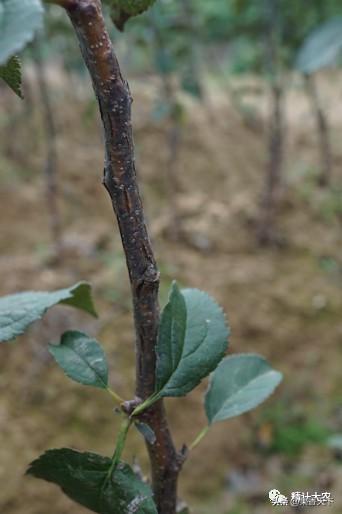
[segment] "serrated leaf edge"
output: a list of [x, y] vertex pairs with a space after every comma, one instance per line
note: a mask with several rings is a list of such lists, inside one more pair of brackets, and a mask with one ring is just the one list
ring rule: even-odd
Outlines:
[[[279, 385], [283, 378], [283, 373], [277, 370], [271, 369], [265, 372], [260, 374], [252, 380], [248, 382], [248, 386], [262, 376], [269, 374], [273, 374], [277, 375], [279, 379], [270, 392], [268, 396], [254, 407], [255, 408], [262, 403], [270, 396], [272, 395], [278, 385]], [[255, 353], [238, 353], [240, 354], [235, 354], [227, 356], [221, 360], [220, 364], [229, 359], [230, 360], [234, 358], [247, 356], [252, 357], [256, 357], [262, 360], [269, 365], [269, 363], [267, 359], [259, 354]], [[205, 400], [211, 388], [214, 377], [215, 371], [218, 369], [216, 368], [210, 375], [208, 387], [206, 391], [204, 396]], [[209, 426], [215, 423], [221, 421], [225, 421], [220, 419], [216, 420], [216, 415], [210, 422], [207, 416]], [[239, 393], [242, 391], [240, 389]]]

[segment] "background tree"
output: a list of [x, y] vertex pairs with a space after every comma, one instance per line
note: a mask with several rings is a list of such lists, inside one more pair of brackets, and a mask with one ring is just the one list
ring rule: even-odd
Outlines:
[[197, 101], [203, 100], [203, 92], [201, 82], [201, 73], [198, 56], [200, 43], [199, 30], [200, 19], [192, 0], [186, 0], [180, 3], [168, 2], [163, 0], [156, 3], [149, 11], [145, 17], [138, 18], [128, 25], [127, 30], [133, 41], [147, 56], [148, 61], [153, 71], [160, 79], [160, 85], [159, 94], [152, 115], [156, 123], [167, 122], [167, 137], [168, 157], [164, 168], [165, 190], [169, 192], [168, 197], [170, 205], [170, 221], [167, 234], [173, 239], [182, 239], [191, 244], [191, 237], [185, 233], [177, 197], [182, 191], [181, 179], [179, 169], [179, 164], [187, 115], [187, 109], [183, 94], [189, 95]]
[[58, 261], [61, 257], [62, 247], [62, 236], [61, 217], [58, 200], [59, 200], [58, 189], [58, 163], [57, 140], [57, 130], [54, 112], [48, 84], [45, 62], [41, 50], [41, 39], [36, 39], [32, 46], [32, 52], [40, 98], [39, 98], [42, 108], [43, 125], [46, 153], [44, 168], [44, 172], [46, 187], [46, 193], [47, 209], [49, 216], [49, 221], [52, 240], [54, 251], [54, 256]]
[[336, 16], [321, 24], [310, 33], [304, 41], [298, 53], [295, 64], [296, 69], [303, 74], [305, 86], [307, 93], [311, 103], [316, 125], [320, 151], [321, 169], [319, 177], [319, 184], [322, 186], [327, 186], [331, 183], [332, 161], [333, 160], [327, 115], [324, 110], [317, 87], [315, 77], [315, 73], [321, 70], [336, 64], [342, 51], [342, 18]]
[[[295, 65], [298, 49], [312, 30], [329, 17], [340, 13], [339, 1], [333, 0], [326, 2], [319, 0], [306, 4], [302, 2], [277, 0], [254, 1], [236, 0], [232, 2], [223, 2], [216, 0], [213, 10], [201, 2], [201, 7], [207, 20], [207, 39], [210, 44], [224, 45], [228, 48], [231, 71], [236, 74], [247, 73], [263, 77], [268, 82], [271, 110], [269, 117], [267, 143], [267, 163], [263, 191], [261, 197], [261, 209], [257, 226], [257, 239], [262, 244], [272, 244], [281, 242], [282, 238], [276, 228], [275, 222], [284, 175], [285, 137], [285, 94], [291, 83], [291, 73]], [[323, 170], [330, 166], [330, 161], [327, 137], [326, 122], [322, 117], [322, 108], [317, 113], [317, 98], [315, 94], [314, 111], [321, 136]], [[310, 96], [312, 100], [314, 92], [311, 79]]]

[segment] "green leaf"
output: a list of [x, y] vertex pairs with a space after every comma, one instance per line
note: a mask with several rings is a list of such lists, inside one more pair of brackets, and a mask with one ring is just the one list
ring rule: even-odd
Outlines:
[[97, 315], [92, 302], [90, 286], [88, 283], [81, 282], [71, 287], [51, 292], [34, 292], [34, 291], [19, 293], [0, 298], [0, 342], [9, 341], [22, 334], [30, 324], [42, 317], [48, 309], [58, 304], [65, 304], [83, 310], [96, 317]]
[[156, 350], [157, 355], [156, 378], [156, 391], [158, 397], [173, 396], [183, 396], [199, 384], [201, 380], [214, 370], [222, 359], [227, 349], [229, 332], [223, 311], [209, 295], [196, 289], [187, 289], [180, 291], [175, 281], [172, 286], [168, 303], [162, 313]]
[[334, 17], [321, 25], [310, 34], [304, 42], [298, 53], [295, 65], [296, 68], [303, 73], [310, 74], [321, 69], [335, 64], [342, 51], [342, 17]]
[[158, 514], [152, 498], [152, 492], [148, 485], [139, 480], [128, 464], [120, 462], [113, 472], [111, 469], [111, 459], [92, 453], [82, 453], [66, 448], [49, 450], [32, 463], [26, 474], [57, 484], [69, 498], [95, 512], [101, 514]]
[[141, 14], [150, 8], [154, 4], [156, 0], [104, 0], [111, 8], [111, 16], [114, 24], [119, 30], [123, 30], [125, 24], [130, 18]]
[[4, 64], [14, 55], [23, 49], [33, 38], [36, 31], [42, 26], [43, 16], [43, 8], [40, 0], [0, 0], [0, 65]]
[[60, 303], [74, 307], [89, 313], [95, 317], [97, 317], [97, 314], [93, 302], [91, 294], [91, 287], [89, 283], [85, 282], [80, 282], [72, 287], [72, 295], [64, 299]]
[[154, 4], [156, 0], [105, 0], [105, 3], [109, 4], [112, 8], [116, 9], [120, 9], [131, 16], [136, 16], [143, 13], [147, 10]]
[[49, 351], [68, 377], [77, 382], [82, 384], [105, 389], [108, 387], [108, 366], [105, 354], [97, 341], [88, 337], [86, 334], [76, 331], [69, 331], [63, 334], [59, 345], [49, 345]]
[[153, 445], [156, 441], [156, 436], [154, 432], [150, 426], [145, 423], [139, 422], [135, 422], [135, 426], [137, 429], [148, 442]]
[[169, 300], [162, 313], [156, 350], [157, 356], [156, 379], [156, 385], [157, 391], [161, 392], [176, 369], [181, 359], [184, 345], [186, 329], [187, 313], [185, 300], [175, 281], [172, 285]]
[[23, 98], [22, 90], [21, 85], [22, 87], [21, 68], [21, 62], [17, 56], [13, 56], [6, 64], [7, 65], [0, 66], [0, 78], [4, 80], [11, 89], [21, 98]]
[[272, 369], [268, 363], [263, 357], [253, 354], [242, 354], [227, 357], [223, 360], [212, 375], [207, 393], [205, 399], [205, 408], [209, 423], [210, 424], [237, 416], [254, 408], [270, 396], [282, 379], [282, 374]]

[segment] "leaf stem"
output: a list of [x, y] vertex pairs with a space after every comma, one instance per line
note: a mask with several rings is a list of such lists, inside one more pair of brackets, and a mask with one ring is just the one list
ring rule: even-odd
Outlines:
[[122, 453], [124, 448], [131, 422], [130, 418], [125, 417], [120, 427], [119, 433], [117, 438], [116, 447], [112, 459], [111, 465], [108, 471], [107, 475], [107, 479], [109, 479], [113, 472], [116, 468], [121, 458]]
[[205, 437], [209, 430], [210, 426], [205, 426], [207, 427], [204, 427], [195, 439], [190, 445], [189, 448], [190, 451], [194, 449], [202, 440]]
[[159, 393], [154, 393], [153, 395], [148, 398], [141, 404], [137, 406], [134, 410], [131, 415], [131, 417], [136, 416], [140, 414], [145, 410], [155, 403], [156, 401], [160, 400], [160, 398]]
[[107, 484], [120, 461], [121, 456], [124, 448], [127, 436], [131, 423], [131, 418], [125, 417], [121, 424], [119, 432], [117, 439], [115, 450], [112, 459], [111, 464], [105, 477], [101, 487], [100, 498], [103, 494]]
[[114, 391], [109, 387], [106, 387], [106, 390], [115, 401], [117, 403], [120, 405], [124, 402], [124, 399], [122, 398]]

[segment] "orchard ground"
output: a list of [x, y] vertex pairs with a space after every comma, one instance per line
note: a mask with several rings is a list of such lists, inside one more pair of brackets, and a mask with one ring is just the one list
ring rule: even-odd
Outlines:
[[[234, 108], [224, 85], [208, 78], [206, 100], [203, 104], [185, 98], [187, 115], [177, 171], [178, 185], [175, 202], [185, 236], [176, 242], [170, 235], [173, 215], [165, 170], [168, 157], [168, 124], [150, 117], [158, 91], [158, 80], [131, 80], [138, 174], [151, 233], [161, 273], [161, 300], [164, 304], [171, 280], [176, 278], [181, 285], [202, 288], [214, 296], [226, 310], [232, 331], [230, 352], [258, 352], [267, 357], [273, 366], [285, 373], [282, 385], [264, 405], [247, 415], [215, 426], [200, 446], [189, 456], [180, 481], [180, 496], [192, 506], [195, 514], [238, 514], [275, 512], [268, 499], [268, 490], [277, 489], [287, 496], [293, 491], [330, 491], [336, 502], [330, 507], [315, 507], [315, 512], [341, 513], [342, 489], [341, 454], [329, 447], [329, 437], [341, 428], [340, 347], [342, 336], [341, 199], [342, 138], [341, 75], [332, 74], [319, 79], [330, 120], [334, 160], [332, 186], [321, 190], [314, 181], [319, 169], [318, 145], [309, 105], [296, 80], [287, 99], [286, 175], [277, 222], [283, 245], [263, 250], [255, 244], [255, 225], [264, 178], [267, 98], [260, 82], [247, 100], [249, 121]], [[58, 132], [60, 208], [63, 216], [64, 259], [57, 264], [52, 257], [44, 185], [44, 134], [36, 94], [24, 105], [9, 92], [1, 90], [0, 105], [1, 140], [0, 168], [1, 294], [23, 290], [60, 288], [84, 279], [92, 283], [99, 317], [97, 321], [66, 308], [57, 307], [15, 344], [1, 346], [0, 377], [0, 482], [0, 510], [5, 514], [80, 514], [84, 510], [64, 497], [56, 487], [23, 476], [28, 463], [46, 449], [67, 446], [111, 455], [114, 444], [117, 422], [110, 397], [100, 391], [84, 388], [69, 381], [50, 359], [45, 343], [56, 340], [64, 330], [77, 328], [96, 336], [109, 355], [112, 387], [128, 400], [133, 397], [134, 371], [133, 336], [129, 287], [120, 239], [107, 194], [102, 185], [103, 152], [97, 110], [89, 87], [70, 77], [57, 81], [50, 77]], [[205, 422], [202, 404], [205, 383], [185, 399], [167, 400], [167, 407], [178, 447], [193, 440]], [[146, 469], [147, 461], [140, 435], [132, 433], [124, 458]]]

